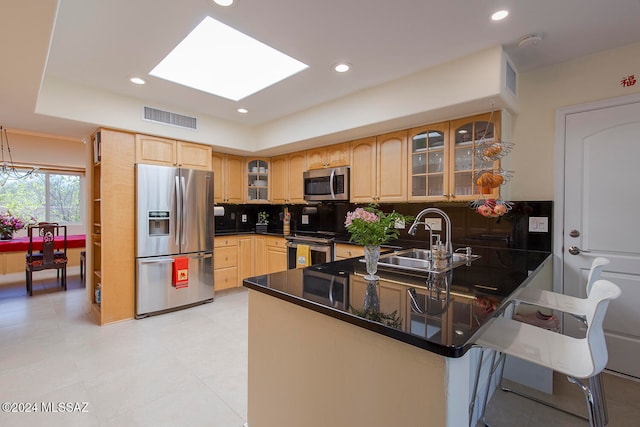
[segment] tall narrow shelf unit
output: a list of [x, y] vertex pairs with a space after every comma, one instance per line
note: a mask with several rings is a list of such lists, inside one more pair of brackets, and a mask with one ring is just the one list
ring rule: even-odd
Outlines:
[[[135, 135], [108, 129], [99, 129], [93, 136], [92, 150], [93, 154], [91, 209], [91, 263], [87, 273], [91, 286], [92, 311], [100, 325], [133, 318], [135, 309], [134, 256], [134, 214], [135, 198], [134, 189]], [[96, 289], [100, 289], [100, 301], [96, 299]]]

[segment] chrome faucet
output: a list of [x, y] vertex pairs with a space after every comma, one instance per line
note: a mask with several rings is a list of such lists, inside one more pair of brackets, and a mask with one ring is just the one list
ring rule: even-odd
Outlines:
[[440, 215], [445, 221], [446, 225], [446, 237], [447, 239], [445, 245], [448, 258], [452, 259], [451, 258], [453, 255], [453, 250], [451, 234], [451, 221], [449, 217], [445, 212], [438, 208], [432, 207], [423, 210], [417, 215], [415, 219], [413, 224], [409, 227], [408, 233], [413, 236], [416, 234], [417, 229], [418, 225], [424, 225], [429, 228], [430, 232], [430, 240], [429, 244], [430, 246], [434, 243], [431, 241], [433, 235], [431, 227], [424, 221], [420, 221], [423, 216], [427, 214], [432, 213]]

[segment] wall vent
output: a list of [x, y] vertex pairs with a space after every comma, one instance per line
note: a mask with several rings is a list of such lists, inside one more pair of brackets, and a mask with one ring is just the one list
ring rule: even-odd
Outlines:
[[188, 129], [197, 130], [197, 118], [161, 110], [152, 107], [144, 106], [143, 109], [143, 120], [175, 126]]

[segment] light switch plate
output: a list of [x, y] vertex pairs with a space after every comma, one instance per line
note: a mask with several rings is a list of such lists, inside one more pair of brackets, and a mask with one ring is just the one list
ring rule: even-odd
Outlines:
[[[427, 225], [428, 224], [432, 231], [442, 231], [442, 218], [425, 218], [424, 221]], [[426, 232], [429, 229], [425, 226]]]
[[302, 215], [301, 218], [301, 223], [304, 225], [308, 225], [309, 223], [309, 215]]
[[529, 217], [529, 232], [537, 232], [544, 233], [548, 232], [548, 217]]

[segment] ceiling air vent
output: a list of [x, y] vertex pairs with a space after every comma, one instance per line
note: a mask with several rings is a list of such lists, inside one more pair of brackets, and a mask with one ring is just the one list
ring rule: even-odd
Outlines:
[[197, 118], [161, 110], [146, 106], [143, 106], [143, 119], [148, 121], [170, 125], [188, 129], [197, 130]]

